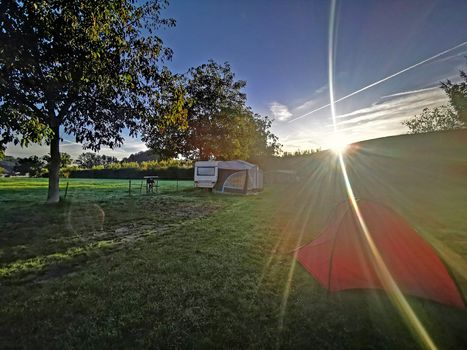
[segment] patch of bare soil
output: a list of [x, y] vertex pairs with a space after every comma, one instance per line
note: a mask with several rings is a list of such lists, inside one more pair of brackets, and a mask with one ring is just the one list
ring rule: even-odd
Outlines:
[[203, 218], [216, 211], [220, 206], [196, 202], [157, 201], [148, 203], [144, 209], [145, 215], [135, 220], [122, 220], [118, 223], [113, 224], [107, 221], [101, 225], [87, 225], [82, 221], [86, 219], [85, 215], [80, 217], [81, 226], [79, 231], [75, 231], [76, 235], [65, 239], [69, 246], [67, 251], [55, 252], [47, 256], [59, 254], [67, 255], [69, 251], [75, 248], [80, 249], [80, 252], [60, 261], [55, 258], [49, 260], [45, 255], [45, 263], [40, 270], [24, 271], [10, 279], [10, 283], [43, 283], [51, 279], [57, 278], [74, 273], [88, 263], [101, 257], [106, 256], [121, 249], [128, 249], [129, 246], [150, 236], [159, 236], [167, 234], [172, 230], [192, 220]]
[[103, 240], [111, 240], [115, 242], [121, 242], [125, 243], [141, 239], [149, 235], [161, 235], [174, 228], [181, 225], [186, 221], [204, 217], [209, 215], [218, 209], [218, 206], [208, 205], [200, 205], [192, 203], [179, 202], [174, 206], [172, 202], [171, 205], [158, 205], [151, 208], [155, 219], [147, 218], [117, 226], [113, 226], [109, 229], [105, 229], [95, 232], [94, 235], [88, 237], [88, 241]]

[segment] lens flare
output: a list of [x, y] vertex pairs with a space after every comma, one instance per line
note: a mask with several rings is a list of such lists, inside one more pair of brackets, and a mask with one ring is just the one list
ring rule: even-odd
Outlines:
[[[416, 337], [426, 349], [438, 349], [431, 338], [400, 290], [397, 284], [391, 275], [374, 241], [361, 213], [348, 176], [343, 154], [339, 146], [338, 151], [339, 161], [348, 197], [350, 201], [358, 223], [364, 238], [370, 249], [372, 261], [379, 278], [384, 288], [390, 299]], [[336, 119], [336, 115], [334, 93], [334, 69], [335, 25], [336, 0], [332, 0], [330, 10], [328, 49], [328, 70], [329, 88], [330, 106], [334, 130], [335, 140], [341, 139], [338, 134]]]
[[415, 313], [412, 309], [397, 285], [385, 263], [373, 239], [358, 206], [347, 172], [344, 160], [343, 155], [339, 153], [339, 161], [342, 171], [348, 196], [362, 233], [370, 249], [370, 257], [375, 267], [375, 269], [384, 289], [407, 323], [426, 349], [437, 349], [434, 343]]
[[329, 147], [332, 151], [334, 153], [337, 155], [339, 155], [346, 152], [347, 149], [349, 145], [340, 137], [336, 136], [335, 133], [334, 133], [329, 144]]

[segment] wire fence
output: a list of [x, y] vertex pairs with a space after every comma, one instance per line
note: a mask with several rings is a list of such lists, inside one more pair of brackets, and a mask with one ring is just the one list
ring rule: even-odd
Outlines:
[[62, 198], [69, 200], [102, 199], [109, 199], [136, 196], [153, 195], [180, 192], [190, 190], [194, 188], [194, 183], [192, 179], [155, 179], [153, 186], [149, 186], [146, 179], [113, 180], [107, 179], [70, 179], [66, 181], [62, 181], [61, 190], [61, 194]]
[[[117, 201], [125, 205], [125, 200], [129, 198], [135, 199], [173, 193], [174, 194], [195, 189], [193, 179], [158, 179], [157, 184], [152, 191], [147, 191], [145, 179], [125, 179], [76, 179], [62, 178], [60, 181], [60, 194], [61, 198], [71, 202], [79, 202], [96, 203], [110, 201]], [[3, 205], [18, 205], [44, 203], [47, 197], [48, 187], [48, 179], [44, 178], [33, 178], [20, 177], [16, 178], [4, 178], [0, 179], [0, 211]]]

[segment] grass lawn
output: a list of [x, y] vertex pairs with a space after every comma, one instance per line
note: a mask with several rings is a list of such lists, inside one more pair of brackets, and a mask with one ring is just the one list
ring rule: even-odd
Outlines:
[[[56, 206], [43, 205], [46, 189], [43, 179], [0, 179], [0, 338], [0, 348], [117, 348], [134, 347], [159, 348], [236, 348], [415, 349], [420, 348], [404, 321], [382, 291], [351, 291], [329, 294], [294, 260], [291, 251], [298, 245], [308, 242], [317, 234], [337, 202], [346, 197], [335, 157], [327, 155], [325, 159], [310, 160], [307, 178], [299, 184], [286, 187], [269, 187], [258, 196], [222, 196], [193, 190], [190, 183], [181, 191], [169, 190], [153, 195], [128, 194], [128, 182], [108, 180], [70, 180], [69, 199]], [[419, 154], [411, 160], [384, 144], [372, 143], [370, 148], [362, 147], [346, 156], [350, 177], [358, 196], [378, 200], [390, 205], [412, 224], [440, 253], [466, 295], [465, 265], [467, 256], [467, 180], [464, 171], [467, 160], [467, 146], [452, 158], [425, 158]], [[466, 311], [407, 296], [409, 302], [437, 345], [446, 349], [462, 349], [467, 347]]]

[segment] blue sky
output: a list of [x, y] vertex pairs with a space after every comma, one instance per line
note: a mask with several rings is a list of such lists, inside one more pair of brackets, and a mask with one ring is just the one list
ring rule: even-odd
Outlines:
[[[238, 78], [247, 81], [248, 102], [255, 112], [273, 117], [275, 121], [273, 128], [285, 150], [308, 149], [318, 147], [328, 148], [331, 129], [330, 109], [326, 108], [294, 121], [297, 118], [329, 102], [327, 87], [327, 53], [329, 2], [322, 0], [257, 0], [253, 1], [239, 0], [172, 0], [165, 14], [177, 20], [177, 27], [160, 31], [165, 44], [174, 50], [174, 58], [168, 65], [176, 72], [183, 72], [210, 59], [231, 64]], [[404, 0], [378, 1], [372, 0], [342, 1], [338, 2], [337, 21], [337, 41], [335, 63], [335, 94], [337, 99], [359, 89], [467, 41], [467, 0]], [[467, 43], [460, 47], [336, 104], [341, 137], [347, 142], [398, 134], [407, 132], [399, 123], [404, 119], [420, 112], [425, 107], [433, 107], [446, 102], [444, 94], [438, 87], [441, 80], [457, 78], [459, 69], [466, 68]], [[145, 148], [139, 140], [129, 139], [121, 149], [101, 151], [121, 157]], [[70, 139], [61, 148], [73, 154], [80, 154], [81, 148]], [[27, 151], [10, 147], [8, 154], [38, 153], [39, 148]]]

